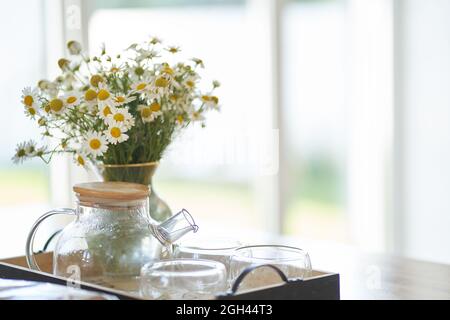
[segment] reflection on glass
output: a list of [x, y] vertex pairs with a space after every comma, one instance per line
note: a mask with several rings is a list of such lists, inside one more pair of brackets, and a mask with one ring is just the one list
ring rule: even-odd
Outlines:
[[149, 299], [166, 300], [170, 299], [175, 300], [211, 299], [216, 295], [223, 293], [226, 289], [226, 275], [225, 266], [218, 262], [205, 260], [175, 259], [173, 260], [168, 260], [147, 264], [142, 268], [140, 281], [140, 291], [142, 296]]

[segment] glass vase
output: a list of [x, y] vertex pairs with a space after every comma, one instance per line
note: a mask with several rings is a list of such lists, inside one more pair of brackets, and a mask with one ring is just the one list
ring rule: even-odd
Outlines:
[[113, 165], [108, 165], [92, 163], [94, 171], [103, 181], [115, 181], [136, 183], [148, 185], [149, 189], [149, 210], [151, 218], [158, 222], [163, 222], [172, 216], [172, 211], [165, 201], [160, 198], [155, 191], [152, 179], [155, 172], [159, 164], [158, 162], [149, 162], [148, 163], [119, 165], [121, 164]]

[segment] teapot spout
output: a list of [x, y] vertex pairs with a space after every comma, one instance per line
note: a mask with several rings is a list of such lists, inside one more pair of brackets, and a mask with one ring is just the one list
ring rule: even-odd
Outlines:
[[196, 225], [194, 220], [190, 213], [185, 209], [184, 209], [179, 212], [157, 226], [157, 230], [162, 239], [165, 244], [171, 244], [173, 243], [189, 232], [197, 232], [199, 227]]

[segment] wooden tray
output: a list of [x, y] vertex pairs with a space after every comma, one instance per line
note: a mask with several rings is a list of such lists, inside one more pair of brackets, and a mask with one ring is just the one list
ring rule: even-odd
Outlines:
[[[337, 300], [340, 298], [339, 281], [339, 274], [313, 270], [311, 275], [303, 280], [289, 280], [285, 279], [280, 283], [240, 293], [239, 292], [227, 295], [215, 297], [218, 300], [307, 300], [316, 299]], [[66, 285], [68, 280], [64, 278], [52, 275], [52, 264], [53, 256], [51, 252], [34, 255], [36, 260], [42, 271], [41, 272], [30, 270], [27, 265], [25, 257], [19, 257], [2, 260], [0, 260], [0, 278], [25, 280], [52, 283]], [[80, 282], [80, 288], [107, 293], [115, 295], [120, 299], [142, 299], [138, 296], [122, 290], [123, 284], [119, 285], [108, 283], [95, 284]], [[237, 281], [242, 281], [246, 276], [244, 273]], [[237, 289], [239, 282], [233, 286]], [[285, 276], [278, 270], [282, 278]], [[250, 269], [245, 273], [250, 273]]]

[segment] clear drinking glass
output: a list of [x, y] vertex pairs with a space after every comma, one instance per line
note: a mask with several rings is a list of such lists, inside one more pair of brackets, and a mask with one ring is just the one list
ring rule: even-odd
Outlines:
[[236, 249], [242, 246], [242, 243], [234, 239], [223, 237], [197, 237], [184, 241], [183, 241], [175, 246], [174, 255], [177, 258], [200, 259], [212, 260], [220, 262], [224, 264], [228, 272], [230, 259]]
[[227, 287], [225, 266], [220, 262], [208, 260], [178, 259], [171, 259], [147, 264], [141, 269], [140, 286], [140, 293], [145, 298], [161, 300], [173, 299], [180, 300], [206, 299], [210, 299], [219, 294], [225, 292]]
[[[246, 246], [236, 249], [230, 259], [230, 273], [229, 277], [231, 282], [234, 282], [239, 275], [247, 268], [263, 265], [271, 265], [276, 267], [282, 271], [289, 280], [296, 279], [303, 279], [309, 276], [312, 270], [310, 258], [307, 252], [299, 248], [280, 245], [254, 245], [252, 246]], [[249, 274], [243, 282], [240, 288], [245, 290], [252, 289], [278, 283], [280, 283], [280, 277], [271, 268], [259, 268]]]

